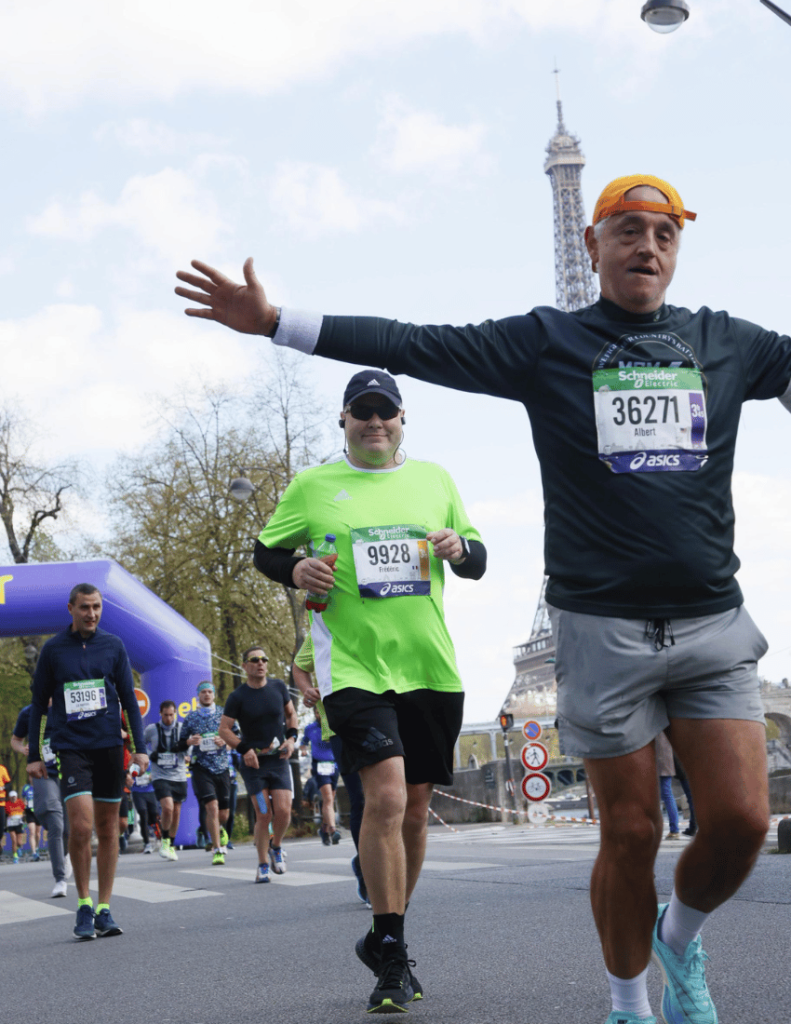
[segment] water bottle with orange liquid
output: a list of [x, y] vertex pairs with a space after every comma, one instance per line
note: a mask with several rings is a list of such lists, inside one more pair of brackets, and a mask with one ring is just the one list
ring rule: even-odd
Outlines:
[[[337, 559], [337, 553], [335, 545], [336, 535], [327, 533], [325, 539], [313, 552], [313, 557], [325, 562], [333, 569]], [[306, 609], [316, 611], [324, 611], [329, 603], [330, 595], [308, 592], [306, 599]]]

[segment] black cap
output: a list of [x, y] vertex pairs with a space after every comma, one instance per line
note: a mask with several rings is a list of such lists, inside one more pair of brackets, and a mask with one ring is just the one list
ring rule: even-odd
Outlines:
[[364, 370], [355, 374], [348, 383], [343, 396], [343, 404], [344, 408], [362, 396], [370, 394], [379, 394], [391, 400], [400, 408], [402, 403], [402, 399], [395, 380], [388, 374], [381, 370]]

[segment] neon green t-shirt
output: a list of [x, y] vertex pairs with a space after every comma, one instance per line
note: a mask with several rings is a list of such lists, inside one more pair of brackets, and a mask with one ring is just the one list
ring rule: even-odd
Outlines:
[[[294, 664], [307, 673], [314, 673], [315, 669], [312, 636], [308, 633], [294, 658]], [[335, 733], [330, 729], [322, 699], [316, 705], [321, 726], [321, 734], [322, 740], [329, 740]]]
[[425, 533], [448, 527], [470, 540], [481, 540], [471, 525], [450, 475], [440, 465], [409, 459], [394, 469], [359, 469], [344, 459], [305, 470], [293, 478], [259, 540], [269, 547], [298, 548], [308, 543], [313, 551], [329, 532], [336, 535], [337, 559], [334, 584], [326, 610], [310, 614], [317, 684], [322, 696], [350, 686], [374, 692], [403, 692], [423, 688], [458, 693], [462, 688], [451, 640], [445, 624], [443, 606], [444, 562], [435, 558]]

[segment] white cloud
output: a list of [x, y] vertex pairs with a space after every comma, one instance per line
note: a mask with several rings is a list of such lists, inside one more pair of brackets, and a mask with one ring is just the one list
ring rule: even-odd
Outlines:
[[[54, 458], [61, 454], [81, 458], [89, 451], [94, 462], [111, 456], [116, 450], [136, 447], [148, 436], [152, 417], [149, 395], [179, 395], [192, 379], [247, 381], [255, 368], [258, 343], [243, 336], [200, 326], [180, 314], [121, 310], [111, 322], [94, 306], [62, 304], [48, 306], [27, 319], [0, 321], [0, 357], [10, 388], [30, 377], [30, 352], [36, 353], [36, 388], [25, 391], [24, 402], [35, 420], [58, 426], [48, 447]], [[75, 404], [86, 416], [79, 431], [68, 429], [74, 423]], [[63, 383], [72, 377], [80, 382], [78, 395]]]
[[119, 228], [132, 234], [147, 252], [167, 261], [171, 266], [183, 258], [183, 252], [209, 252], [216, 248], [226, 229], [213, 195], [186, 172], [169, 168], [152, 175], [132, 177], [124, 186], [117, 200], [110, 203], [92, 191], [84, 192], [71, 206], [55, 199], [38, 215], [29, 219], [28, 228], [31, 233], [51, 238], [87, 242], [94, 238], [100, 231]]
[[[617, 51], [638, 14], [635, 0], [563, 0], [562, 4], [522, 0], [383, 0], [361, 5], [358, 0], [274, 0], [255, 6], [244, 0], [226, 0], [220, 18], [214, 5], [193, 0], [131, 0], [119, 5], [97, 0], [41, 0], [34, 4], [15, 1], [0, 8], [0, 93], [5, 92], [14, 105], [35, 113], [72, 107], [85, 97], [122, 100], [172, 99], [189, 91], [220, 94], [243, 92], [259, 96], [282, 92], [299, 83], [324, 78], [356, 57], [398, 51], [416, 39], [447, 35], [465, 36], [485, 47], [494, 36], [527, 28], [534, 32], [564, 31], [580, 35], [596, 30], [602, 52]], [[660, 39], [646, 29], [632, 45], [632, 50], [659, 53]], [[700, 4], [684, 33], [691, 35], [705, 31], [706, 15]], [[729, 0], [730, 17], [738, 16], [737, 6]], [[640, 62], [640, 53], [634, 52], [629, 61]]]
[[0, 276], [12, 273], [14, 271], [15, 267], [13, 259], [7, 255], [2, 255], [0, 258]]
[[544, 521], [544, 509], [542, 492], [538, 489], [532, 489], [504, 499], [490, 499], [474, 501], [469, 506], [470, 519], [482, 533], [505, 527], [516, 529], [521, 527], [534, 529], [538, 527], [543, 531]]
[[219, 146], [224, 144], [223, 140], [208, 133], [181, 133], [164, 124], [145, 118], [130, 118], [124, 121], [108, 121], [101, 125], [94, 134], [98, 140], [111, 139], [122, 147], [146, 153], [167, 153], [182, 152], [187, 148], [206, 148]]
[[412, 109], [398, 96], [390, 96], [385, 101], [379, 139], [375, 151], [382, 164], [395, 173], [426, 173], [445, 178], [462, 172], [485, 173], [491, 167], [491, 159], [481, 152], [487, 128], [479, 122], [463, 126], [443, 123], [437, 115], [430, 111]]
[[283, 162], [278, 165], [270, 187], [270, 206], [274, 214], [286, 222], [291, 230], [309, 238], [327, 233], [338, 232], [355, 233], [374, 223], [383, 221], [402, 222], [405, 218], [398, 204], [355, 195], [341, 178], [337, 168], [307, 162]]

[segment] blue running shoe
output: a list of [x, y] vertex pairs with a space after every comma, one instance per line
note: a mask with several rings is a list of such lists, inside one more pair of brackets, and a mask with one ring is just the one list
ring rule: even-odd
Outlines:
[[613, 1010], [604, 1024], [657, 1024], [657, 1020], [655, 1016], [639, 1017], [634, 1013], [626, 1011], [617, 1011]]
[[122, 934], [122, 930], [113, 919], [109, 909], [105, 908], [100, 911], [95, 917], [95, 928], [96, 934], [100, 937], [108, 937]]
[[275, 847], [270, 840], [269, 851], [269, 857], [272, 872], [276, 874], [284, 874], [286, 871], [286, 865], [283, 853], [281, 847]]
[[357, 880], [357, 895], [360, 901], [368, 907], [370, 907], [370, 903], [365, 882], [362, 873], [359, 861], [359, 855], [355, 855], [351, 862], [351, 868]]
[[85, 905], [78, 907], [76, 918], [76, 923], [74, 929], [74, 934], [79, 941], [91, 940], [96, 938], [96, 933], [94, 924], [95, 920], [94, 909], [90, 906]]
[[269, 866], [266, 862], [258, 866], [255, 881], [257, 883], [270, 883]]
[[683, 955], [677, 956], [658, 936], [659, 924], [668, 904], [659, 904], [657, 922], [654, 929], [652, 957], [662, 973], [664, 984], [662, 1004], [662, 1016], [667, 1024], [718, 1024], [718, 1015], [711, 999], [705, 978], [705, 961], [709, 958], [703, 950], [700, 935], [689, 944]]

